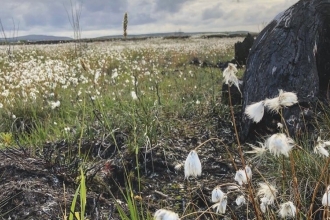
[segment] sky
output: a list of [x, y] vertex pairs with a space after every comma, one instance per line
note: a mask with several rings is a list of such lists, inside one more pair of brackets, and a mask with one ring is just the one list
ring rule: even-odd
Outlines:
[[[127, 31], [128, 35], [133, 34], [159, 33], [170, 32], [214, 32], [237, 31], [249, 31], [258, 32], [279, 13], [297, 2], [297, 0], [70, 0], [0, 0], [0, 16], [1, 22], [7, 37], [34, 34], [74, 37], [73, 29], [70, 20], [72, 13], [80, 12], [79, 23], [81, 30], [81, 38], [87, 38], [123, 34], [123, 18], [126, 11], [128, 14], [128, 26]], [[0, 38], [4, 36], [1, 32]]]

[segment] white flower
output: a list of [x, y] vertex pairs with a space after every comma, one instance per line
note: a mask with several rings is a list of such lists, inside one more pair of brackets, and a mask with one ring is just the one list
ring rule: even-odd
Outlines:
[[274, 204], [275, 198], [276, 200], [277, 189], [273, 186], [267, 183], [259, 183], [259, 188], [257, 194], [257, 196], [261, 197], [261, 203], [264, 203], [266, 205]]
[[293, 105], [297, 103], [298, 103], [298, 99], [296, 93], [290, 92], [284, 92], [284, 91], [280, 89], [279, 92], [279, 101], [281, 106], [288, 107]]
[[175, 213], [171, 211], [163, 209], [160, 209], [156, 211], [154, 215], [154, 220], [179, 220], [179, 218], [178, 214]]
[[239, 81], [236, 75], [238, 71], [235, 65], [231, 63], [228, 63], [228, 67], [223, 71], [224, 82], [229, 85], [229, 87], [233, 84], [238, 88], [239, 92], [241, 92], [239, 86]]
[[296, 93], [290, 92], [285, 92], [281, 89], [280, 88], [278, 97], [275, 97], [271, 99], [265, 99], [265, 106], [272, 112], [280, 112], [278, 111], [282, 108], [280, 107], [288, 107], [298, 103], [298, 99]]
[[135, 92], [136, 91], [131, 91], [131, 95], [133, 100], [137, 100], [138, 98]]
[[238, 206], [239, 206], [246, 203], [246, 200], [244, 196], [242, 195], [241, 195], [237, 197], [235, 201]]
[[279, 212], [279, 216], [282, 218], [291, 218], [295, 217], [296, 213], [296, 208], [294, 204], [290, 201], [283, 203], [280, 205], [280, 208], [278, 212]]
[[277, 97], [270, 99], [266, 98], [264, 102], [265, 107], [271, 112], [273, 112], [278, 113], [281, 107], [280, 104], [279, 97]]
[[250, 167], [251, 166], [246, 165], [245, 168], [246, 173], [250, 181], [252, 178], [252, 171]]
[[117, 69], [113, 69], [112, 71], [112, 75], [111, 78], [114, 79], [118, 77], [118, 74]]
[[260, 102], [255, 103], [247, 106], [245, 110], [245, 114], [256, 123], [260, 122], [264, 114], [264, 101], [260, 101]]
[[290, 151], [293, 147], [294, 145], [294, 141], [290, 138], [288, 138], [285, 134], [281, 133], [276, 133], [278, 134], [274, 134], [266, 140], [265, 145], [265, 147], [269, 149], [269, 151], [277, 157], [278, 156], [281, 154], [282, 154], [288, 157]]
[[175, 165], [174, 168], [176, 171], [182, 170], [181, 169], [183, 165], [182, 163], [179, 163]]
[[185, 174], [185, 178], [187, 178], [190, 176], [194, 177], [201, 176], [202, 170], [201, 162], [200, 161], [197, 152], [194, 150], [192, 150], [189, 154], [185, 162], [185, 166], [184, 170]]
[[54, 109], [59, 107], [60, 105], [60, 101], [56, 101], [56, 102], [51, 101], [49, 104], [50, 104], [51, 109]]
[[238, 182], [239, 185], [243, 185], [244, 184], [242, 183], [247, 184], [249, 179], [250, 181], [252, 177], [252, 172], [250, 167], [246, 165], [245, 170], [241, 169], [237, 171], [235, 176], [234, 180]]
[[330, 206], [330, 184], [327, 188], [327, 189], [322, 198], [322, 205], [325, 206]]
[[227, 197], [225, 194], [223, 198], [220, 202], [218, 202], [213, 205], [212, 206], [213, 209], [216, 209], [216, 213], [224, 214], [226, 211], [227, 201]]
[[101, 72], [100, 71], [96, 71], [94, 78], [94, 83], [97, 84], [98, 84], [98, 80], [101, 74]]
[[247, 183], [247, 177], [246, 179], [245, 171], [241, 169], [237, 171], [236, 172], [234, 180], [237, 181], [239, 185], [243, 185], [243, 183]]
[[277, 125], [278, 130], [279, 129], [283, 129], [283, 124], [278, 122]]
[[330, 145], [330, 142], [329, 141], [325, 141], [323, 140], [319, 137], [318, 136], [317, 144], [314, 148], [314, 153], [318, 154], [322, 156], [329, 157], [329, 153], [325, 148], [325, 147]]
[[260, 199], [260, 203], [267, 205], [272, 204], [272, 202], [268, 199], [270, 198], [262, 197]]
[[219, 186], [218, 186], [214, 188], [212, 192], [212, 202], [215, 203], [219, 202], [223, 199], [225, 194], [222, 192]]
[[329, 157], [329, 152], [324, 148], [325, 147], [319, 144], [317, 144], [314, 148], [314, 153], [318, 154], [322, 156]]
[[260, 203], [260, 208], [263, 214], [264, 213], [266, 212], [266, 204], [264, 203]]
[[255, 157], [251, 158], [254, 159], [260, 157], [261, 157], [265, 154], [267, 150], [264, 144], [260, 142], [257, 143], [261, 146], [259, 147], [257, 147], [253, 145], [249, 144], [252, 149], [253, 150], [249, 151], [248, 151], [244, 153], [252, 154], [256, 154]]

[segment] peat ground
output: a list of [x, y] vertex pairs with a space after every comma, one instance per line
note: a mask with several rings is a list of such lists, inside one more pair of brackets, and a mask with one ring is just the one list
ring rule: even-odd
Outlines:
[[[201, 212], [207, 210], [211, 205], [211, 192], [215, 186], [227, 183], [233, 183], [235, 171], [228, 153], [229, 151], [239, 167], [238, 153], [235, 143], [235, 136], [230, 116], [229, 106], [219, 106], [214, 109], [209, 109], [206, 117], [202, 118], [192, 115], [188, 118], [178, 121], [178, 126], [171, 128], [171, 137], [159, 135], [158, 142], [152, 146], [148, 143], [140, 148], [137, 156], [129, 150], [126, 140], [127, 134], [123, 131], [115, 131], [110, 135], [101, 135], [93, 140], [84, 140], [80, 149], [87, 156], [83, 159], [78, 157], [79, 143], [69, 143], [65, 140], [54, 143], [45, 143], [43, 147], [34, 151], [27, 151], [25, 147], [10, 147], [0, 151], [0, 211], [2, 219], [64, 219], [64, 216], [68, 216], [73, 196], [79, 184], [79, 167], [82, 166], [85, 172], [87, 189], [87, 202], [86, 213], [87, 219], [119, 219], [117, 204], [121, 206], [124, 210], [128, 209], [124, 196], [127, 192], [129, 178], [132, 190], [128, 193], [144, 211], [150, 214], [160, 208], [170, 209], [182, 216], [192, 212], [199, 212], [197, 214], [186, 217], [185, 219], [214, 219], [222, 218], [215, 214], [205, 213], [201, 215]], [[196, 179], [184, 180], [184, 162], [189, 152], [200, 144], [211, 138], [217, 138], [221, 140], [211, 140], [198, 149], [198, 154], [202, 164], [202, 176]], [[238, 217], [244, 215], [235, 204], [236, 194], [232, 193], [228, 199], [228, 210], [226, 216], [230, 218], [232, 212]], [[219, 109], [228, 113], [220, 115]], [[79, 204], [75, 208], [79, 212]]]

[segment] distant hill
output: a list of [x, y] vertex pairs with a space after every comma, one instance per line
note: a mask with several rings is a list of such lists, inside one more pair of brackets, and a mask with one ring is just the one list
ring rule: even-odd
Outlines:
[[[150, 38], [176, 39], [184, 39], [192, 37], [211, 38], [236, 37], [244, 37], [249, 33], [256, 37], [257, 33], [253, 33], [246, 31], [234, 31], [232, 32], [176, 32], [158, 33], [138, 34], [132, 35], [134, 34], [128, 34], [127, 38], [125, 38], [121, 35], [115, 35], [105, 36], [93, 38], [83, 38], [78, 41], [85, 42], [109, 41], [116, 40], [144, 40]], [[75, 40], [69, 37], [65, 37], [44, 35], [28, 35], [24, 36], [21, 36], [13, 38], [7, 38], [7, 42], [16, 43], [41, 44], [48, 44], [65, 43], [74, 42]], [[6, 42], [4, 38], [0, 38], [0, 45]]]
[[[73, 40], [72, 38], [66, 37], [55, 36], [41, 35], [28, 35], [24, 36], [20, 36], [13, 38], [7, 38], [7, 41], [10, 42], [27, 41], [31, 42], [42, 41], [54, 41], [69, 40]], [[4, 42], [5, 40], [4, 38], [0, 38], [0, 42]]]
[[[175, 32], [159, 33], [139, 34], [140, 35], [128, 34], [127, 37], [130, 38], [137, 38], [160, 37], [179, 36], [193, 36], [197, 35], [204, 36], [222, 36], [241, 35], [245, 35], [250, 32], [246, 31], [235, 31], [233, 32]], [[105, 36], [94, 38], [99, 40], [104, 39], [123, 38], [123, 36], [121, 35], [113, 35], [109, 36]]]

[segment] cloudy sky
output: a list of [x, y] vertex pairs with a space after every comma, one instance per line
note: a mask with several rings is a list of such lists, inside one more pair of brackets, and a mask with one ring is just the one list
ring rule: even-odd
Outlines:
[[[82, 37], [94, 37], [110, 35], [122, 34], [122, 22], [125, 11], [129, 15], [128, 34], [135, 34], [169, 32], [175, 32], [179, 31], [188, 32], [200, 32], [209, 31], [216, 32], [241, 30], [254, 31], [260, 31], [264, 25], [274, 18], [278, 13], [286, 9], [298, 1], [296, 0], [72, 0], [74, 11], [81, 11], [80, 22]], [[73, 31], [68, 18], [68, 13], [71, 14], [71, 8], [70, 0], [0, 0], [0, 18], [7, 35], [13, 35], [14, 23], [18, 32], [18, 36], [29, 34], [40, 34], [73, 37]]]

